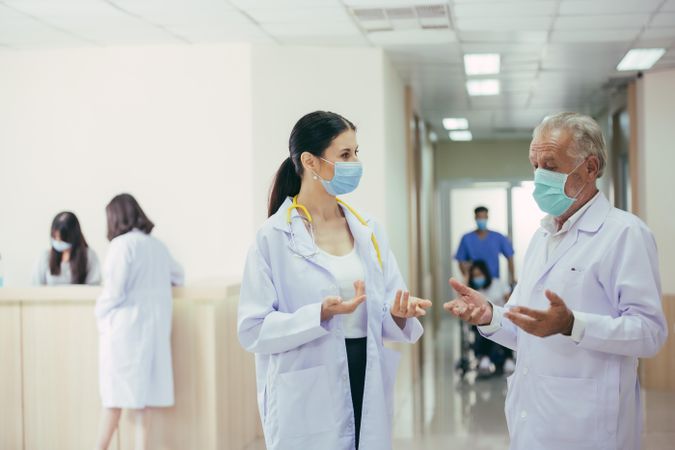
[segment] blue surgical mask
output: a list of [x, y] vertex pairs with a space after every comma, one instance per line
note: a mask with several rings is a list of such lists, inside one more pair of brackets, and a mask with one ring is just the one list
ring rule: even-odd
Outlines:
[[474, 285], [476, 289], [482, 289], [486, 284], [486, 278], [484, 277], [476, 277], [471, 281], [473, 281], [473, 285]]
[[483, 231], [487, 229], [487, 219], [476, 219], [476, 223], [479, 230]]
[[54, 239], [52, 239], [51, 243], [54, 250], [58, 252], [63, 252], [71, 249], [72, 248], [72, 244], [62, 241]]
[[539, 168], [535, 169], [534, 180], [535, 188], [533, 194], [534, 199], [542, 211], [555, 217], [559, 217], [567, 211], [576, 200], [578, 195], [584, 189], [585, 185], [581, 187], [574, 197], [568, 197], [565, 193], [565, 186], [568, 178], [576, 169], [582, 165], [585, 161], [583, 161], [568, 174], [561, 173]]
[[363, 173], [363, 168], [361, 162], [336, 162], [334, 163], [323, 158], [320, 158], [328, 163], [334, 165], [334, 175], [333, 179], [329, 181], [321, 179], [322, 184], [329, 194], [335, 196], [347, 194], [353, 192], [358, 186]]

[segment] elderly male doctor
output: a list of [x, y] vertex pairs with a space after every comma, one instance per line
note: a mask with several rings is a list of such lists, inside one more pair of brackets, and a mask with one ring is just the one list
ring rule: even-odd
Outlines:
[[639, 382], [637, 376], [638, 358], [656, 355], [666, 339], [667, 329], [661, 306], [660, 283], [655, 242], [650, 230], [637, 217], [613, 207], [595, 184], [605, 168], [606, 150], [600, 127], [592, 118], [574, 113], [561, 113], [547, 118], [535, 129], [529, 155], [534, 170], [535, 200], [547, 215], [529, 245], [519, 283], [506, 306], [502, 308], [452, 278], [449, 282], [460, 295], [443, 306], [451, 313], [479, 327], [482, 335], [519, 353], [515, 373], [509, 378], [505, 409], [512, 449], [525, 450], [639, 450], [642, 420]]

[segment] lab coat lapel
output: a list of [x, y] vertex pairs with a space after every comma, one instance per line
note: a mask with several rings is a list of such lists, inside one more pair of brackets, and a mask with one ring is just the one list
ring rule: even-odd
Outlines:
[[[612, 207], [609, 203], [604, 194], [600, 193], [593, 203], [582, 215], [566, 234], [562, 241], [550, 256], [548, 261], [543, 265], [543, 269], [539, 274], [537, 281], [541, 280], [578, 241], [580, 231], [591, 233], [597, 232], [604, 222]], [[546, 231], [540, 244], [541, 245], [540, 254], [543, 261], [546, 250], [546, 241], [550, 235]]]
[[[565, 235], [563, 239], [558, 246], [549, 257], [547, 262], [543, 265], [543, 269], [537, 278], [537, 281], [541, 280], [555, 265], [573, 246], [578, 241], [578, 229], [576, 223]], [[542, 247], [542, 255], [545, 254], [547, 244], [544, 240]], [[548, 240], [548, 235], [544, 238]]]

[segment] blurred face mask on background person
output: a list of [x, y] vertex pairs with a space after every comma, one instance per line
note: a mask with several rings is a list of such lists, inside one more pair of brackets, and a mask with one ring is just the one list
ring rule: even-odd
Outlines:
[[482, 289], [486, 284], [486, 279], [484, 276], [480, 276], [478, 277], [474, 277], [472, 281], [476, 289]]
[[584, 188], [586, 183], [578, 190], [574, 197], [570, 197], [565, 194], [565, 186], [569, 176], [587, 161], [585, 159], [568, 174], [556, 172], [541, 168], [536, 169], [534, 175], [534, 180], [535, 188], [533, 193], [533, 197], [541, 210], [551, 216], [558, 217], [565, 213], [572, 205], [576, 200], [578, 196]]
[[482, 231], [488, 230], [487, 229], [487, 219], [476, 219], [476, 224], [478, 229]]
[[57, 240], [52, 238], [52, 240], [51, 244], [53, 249], [58, 252], [63, 252], [71, 249], [72, 248], [72, 244], [63, 241]]
[[363, 173], [363, 167], [361, 161], [347, 162], [332, 162], [323, 158], [319, 158], [334, 166], [334, 175], [332, 180], [328, 181], [315, 174], [319, 178], [326, 191], [331, 195], [335, 196], [347, 194], [353, 192], [358, 186]]

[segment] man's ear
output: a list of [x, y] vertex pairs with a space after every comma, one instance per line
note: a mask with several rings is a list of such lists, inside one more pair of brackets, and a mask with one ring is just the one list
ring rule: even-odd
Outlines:
[[598, 157], [594, 155], [593, 155], [588, 158], [586, 165], [586, 170], [589, 175], [594, 175], [597, 179], [599, 172], [599, 168], [600, 166]]

